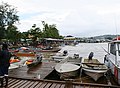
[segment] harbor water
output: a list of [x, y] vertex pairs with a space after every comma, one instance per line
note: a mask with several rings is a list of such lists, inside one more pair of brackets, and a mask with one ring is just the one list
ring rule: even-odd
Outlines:
[[107, 43], [79, 43], [78, 45], [74, 46], [66, 46], [62, 47], [61, 51], [58, 52], [64, 52], [62, 51], [67, 50], [70, 56], [71, 56], [76, 53], [78, 53], [80, 57], [87, 58], [88, 58], [88, 56], [90, 52], [94, 52], [94, 57], [92, 57], [97, 59], [102, 63], [103, 63], [105, 54], [106, 54], [108, 53], [104, 51], [107, 50]]

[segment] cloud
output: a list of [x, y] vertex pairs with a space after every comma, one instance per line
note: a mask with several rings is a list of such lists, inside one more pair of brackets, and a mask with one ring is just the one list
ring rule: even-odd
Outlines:
[[[101, 35], [111, 33], [109, 34], [114, 34], [117, 26], [117, 29], [119, 29], [120, 17], [120, 1], [118, 0], [74, 0], [76, 1], [72, 0], [36, 0], [4, 0], [4, 2], [8, 2], [10, 4], [15, 6], [19, 12], [18, 13], [19, 17], [20, 15], [20, 23], [21, 24], [17, 25], [20, 31], [26, 31], [30, 29], [33, 24], [36, 24], [41, 27], [41, 21], [45, 20], [44, 21], [49, 24], [56, 24], [57, 28], [59, 31], [61, 35], [67, 35], [67, 34], [75, 36], [88, 36]], [[118, 33], [120, 33], [120, 30], [118, 30]]]

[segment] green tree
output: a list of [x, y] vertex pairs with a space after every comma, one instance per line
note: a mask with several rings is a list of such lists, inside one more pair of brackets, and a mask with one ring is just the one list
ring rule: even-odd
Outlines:
[[11, 25], [12, 25], [16, 22], [19, 21], [19, 16], [15, 15], [17, 14], [17, 11], [15, 7], [13, 7], [10, 5], [6, 3], [2, 3], [2, 5], [0, 5], [0, 40], [5, 37], [5, 31], [6, 33], [5, 29]]
[[27, 32], [22, 32], [21, 34], [21, 38], [25, 40], [26, 43], [26, 39], [29, 39], [29, 33]]
[[36, 41], [38, 40], [36, 39], [42, 38], [42, 32], [40, 28], [35, 26], [37, 25], [35, 24], [33, 24], [32, 28], [29, 30], [28, 31], [29, 35], [33, 37], [32, 38], [33, 43], [38, 43]]
[[6, 39], [7, 39], [12, 42], [16, 42], [20, 41], [21, 37], [21, 34], [18, 30], [17, 32], [17, 27], [13, 25], [9, 25], [7, 28], [6, 33]]
[[59, 38], [60, 36], [59, 35], [59, 31], [57, 29], [55, 24], [49, 25], [46, 23], [44, 22], [46, 21], [42, 21], [43, 27], [43, 33], [44, 37], [49, 38]]

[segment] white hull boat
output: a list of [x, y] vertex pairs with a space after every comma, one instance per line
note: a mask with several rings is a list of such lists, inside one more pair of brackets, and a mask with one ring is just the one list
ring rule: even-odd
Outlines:
[[65, 51], [62, 52], [64, 53], [57, 53], [56, 55], [52, 56], [52, 59], [57, 62], [59, 62], [63, 60], [68, 57], [68, 53], [65, 49]]
[[90, 61], [89, 63], [88, 59], [84, 59], [84, 62], [82, 64], [82, 68], [85, 74], [86, 74], [92, 78], [96, 81], [102, 76], [104, 76], [104, 75], [107, 71], [108, 69], [106, 65], [105, 64], [101, 64], [97, 59], [92, 59], [91, 63]]
[[63, 60], [69, 56], [67, 55], [68, 56], [58, 55], [54, 55], [56, 56], [52, 56], [52, 59], [57, 62], [59, 62]]
[[74, 64], [68, 63], [62, 63], [64, 64], [58, 63], [55, 67], [55, 69], [58, 73], [60, 77], [60, 79], [62, 79], [74, 77], [78, 76], [79, 72], [80, 66]]
[[19, 67], [19, 66], [14, 64], [10, 64], [9, 70], [10, 69], [20, 68]]
[[104, 62], [108, 67], [111, 71], [111, 72], [114, 76], [114, 77], [119, 85], [120, 85], [120, 37], [117, 37], [117, 38], [112, 41], [113, 42], [108, 43], [108, 51], [104, 49], [105, 51], [106, 53], [107, 51], [107, 55], [105, 55]]
[[[75, 54], [74, 57], [69, 57], [63, 60], [55, 66], [55, 70], [56, 70], [60, 77], [60, 79], [72, 78], [71, 77], [73, 78], [74, 77], [75, 77], [79, 76], [80, 72], [81, 65], [81, 61], [82, 57], [79, 57], [79, 56]], [[76, 58], [76, 56], [77, 56], [77, 57]]]

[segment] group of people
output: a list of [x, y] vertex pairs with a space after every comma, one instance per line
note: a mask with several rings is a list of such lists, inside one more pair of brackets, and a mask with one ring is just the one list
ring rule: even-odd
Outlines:
[[[4, 87], [3, 86], [7, 87], [8, 83], [8, 71], [10, 64], [10, 62], [9, 61], [12, 55], [8, 50], [8, 45], [6, 44], [2, 44], [2, 46], [0, 50], [0, 83], [1, 83], [0, 87]], [[4, 78], [5, 80], [5, 86], [4, 83]]]

